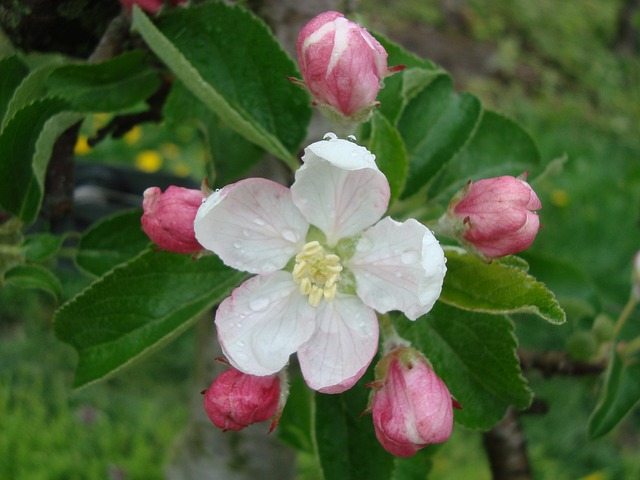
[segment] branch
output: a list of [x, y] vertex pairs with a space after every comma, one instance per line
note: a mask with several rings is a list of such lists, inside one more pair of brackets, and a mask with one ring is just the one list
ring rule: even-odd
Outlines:
[[542, 352], [518, 349], [518, 354], [522, 370], [537, 369], [546, 377], [557, 375], [566, 376], [572, 376], [595, 375], [601, 374], [606, 369], [606, 359], [602, 359], [592, 362], [575, 361], [565, 352]]
[[532, 474], [526, 447], [526, 439], [516, 409], [510, 406], [505, 416], [493, 429], [483, 434], [483, 441], [492, 472], [493, 480], [532, 480]]

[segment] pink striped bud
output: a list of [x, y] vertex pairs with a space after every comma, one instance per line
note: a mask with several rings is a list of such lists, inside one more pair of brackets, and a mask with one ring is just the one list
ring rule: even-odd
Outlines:
[[377, 104], [375, 100], [381, 85], [381, 80], [388, 74], [387, 63], [387, 53], [380, 43], [362, 27], [348, 20], [340, 12], [328, 11], [315, 17], [302, 28], [297, 39], [297, 50], [300, 69], [307, 88], [315, 98], [318, 105], [328, 109], [330, 116], [339, 118], [346, 117], [350, 120], [362, 121], [367, 119], [371, 111]]
[[[157, 13], [164, 4], [164, 0], [120, 0], [120, 3], [125, 7], [127, 11], [131, 12], [133, 5], [137, 5], [143, 10], [152, 14]], [[186, 2], [188, 0], [170, 0], [169, 3], [173, 6]]]
[[448, 214], [458, 223], [454, 226], [454, 230], [461, 241], [470, 245], [486, 257], [497, 258], [523, 251], [531, 246], [540, 228], [539, 216], [534, 212], [542, 207], [540, 200], [529, 184], [523, 179], [507, 176], [485, 179], [469, 184], [450, 203]]
[[199, 190], [189, 189], [170, 185], [164, 193], [157, 187], [150, 187], [144, 191], [143, 208], [144, 212], [141, 219], [142, 227], [147, 236], [161, 249], [177, 253], [197, 253], [204, 248], [196, 241], [193, 224], [198, 209], [202, 204], [204, 194]]
[[453, 426], [453, 410], [454, 402], [445, 384], [436, 374], [423, 354], [414, 348], [399, 347], [387, 354], [376, 367], [376, 381], [371, 384], [374, 390], [370, 399], [370, 407], [377, 439], [388, 452], [398, 457], [408, 457], [413, 455], [420, 449], [428, 445], [445, 442], [450, 436]]
[[272, 419], [271, 431], [277, 424], [284, 405], [280, 406], [281, 398], [281, 387], [279, 375], [261, 376], [248, 375], [232, 367], [219, 375], [204, 393], [204, 407], [209, 418], [213, 424], [224, 431], [231, 430], [239, 431], [252, 424]]

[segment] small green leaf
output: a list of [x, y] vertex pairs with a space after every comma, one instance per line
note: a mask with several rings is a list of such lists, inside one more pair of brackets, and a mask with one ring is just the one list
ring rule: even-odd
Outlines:
[[378, 166], [388, 179], [391, 191], [390, 206], [397, 199], [403, 189], [407, 173], [408, 165], [408, 157], [402, 139], [397, 131], [381, 113], [375, 112], [371, 120], [371, 134], [369, 142], [369, 150], [376, 155], [376, 162]]
[[518, 176], [526, 171], [541, 173], [541, 156], [536, 144], [530, 135], [516, 122], [502, 115], [490, 110], [485, 110], [477, 130], [469, 144], [450, 161], [429, 188], [429, 197], [441, 196], [446, 202], [470, 179], [476, 181], [481, 179], [506, 175]]
[[394, 480], [424, 480], [428, 478], [433, 465], [432, 457], [436, 449], [427, 447], [420, 450], [414, 455], [406, 458], [396, 457], [394, 459], [394, 470], [392, 478]]
[[5, 283], [13, 285], [22, 288], [35, 289], [50, 293], [54, 298], [59, 299], [63, 294], [62, 286], [58, 278], [49, 270], [39, 265], [31, 264], [22, 264], [14, 267], [5, 273], [4, 278]]
[[258, 163], [264, 155], [264, 150], [247, 140], [228, 126], [224, 121], [189, 92], [180, 81], [176, 81], [173, 86], [165, 104], [163, 112], [166, 120], [169, 124], [193, 123], [200, 131], [208, 148], [209, 155], [207, 166], [208, 179], [210, 187], [221, 187], [233, 182], [246, 175], [250, 169]]
[[79, 361], [74, 382], [75, 387], [84, 386], [114, 374], [127, 365], [147, 354], [158, 349], [176, 337], [189, 326], [202, 314], [221, 301], [247, 274], [228, 269], [217, 257], [211, 255], [195, 261], [189, 256], [164, 252], [146, 251], [129, 262], [118, 267], [94, 283], [58, 310], [54, 318], [54, 330], [59, 339], [72, 345], [78, 351]]
[[175, 9], [157, 20], [157, 28], [136, 6], [133, 13], [133, 27], [139, 32], [150, 47], [196, 97], [241, 135], [284, 161], [293, 169], [298, 168], [297, 151], [300, 144], [304, 139], [311, 114], [309, 98], [305, 92], [288, 82], [286, 77], [299, 75], [294, 63], [282, 49], [265, 24], [243, 8], [218, 2], [209, 2], [186, 9]]
[[482, 110], [480, 102], [476, 97], [468, 93], [458, 94], [454, 91], [450, 75], [439, 75], [411, 99], [401, 113], [397, 126], [409, 154], [409, 173], [403, 197], [407, 197], [417, 192], [435, 176], [470, 139], [481, 117]]
[[552, 293], [541, 283], [520, 268], [496, 262], [487, 264], [475, 256], [457, 248], [446, 248], [447, 270], [440, 299], [441, 301], [465, 310], [498, 314], [525, 313], [532, 313], [551, 323], [560, 324], [565, 321], [565, 313]]
[[26, 236], [23, 246], [25, 257], [28, 261], [38, 262], [47, 260], [57, 254], [61, 247], [64, 237], [55, 235], [48, 233], [43, 233]]
[[111, 112], [126, 109], [147, 98], [160, 86], [160, 79], [157, 71], [151, 68], [145, 60], [145, 56], [141, 51], [129, 52], [104, 62], [95, 64], [91, 63], [69, 65], [60, 67], [51, 73], [47, 81], [47, 86], [50, 94], [67, 100], [72, 106], [74, 110], [84, 112]]
[[0, 205], [29, 225], [35, 220], [41, 204], [44, 191], [44, 177], [53, 146], [59, 135], [82, 117], [64, 112], [69, 106], [61, 99], [47, 98], [32, 103], [15, 114], [0, 134], [0, 151], [8, 153], [0, 164]]
[[430, 313], [414, 322], [407, 320], [396, 322], [400, 331], [416, 346], [422, 350], [432, 363], [437, 374], [443, 379], [453, 396], [459, 401], [463, 408], [455, 411], [455, 421], [470, 429], [489, 429], [502, 418], [508, 406], [513, 405], [521, 409], [529, 406], [532, 395], [521, 372], [516, 352], [517, 345], [513, 323], [505, 316], [463, 311], [438, 302]]
[[7, 109], [17, 87], [28, 73], [28, 67], [15, 55], [11, 55], [4, 58], [0, 59], [0, 126], [5, 123], [5, 117]]
[[318, 393], [314, 393], [314, 430], [313, 430], [317, 454], [319, 458], [325, 480], [339, 479], [344, 480], [390, 480], [393, 467], [393, 457], [385, 451], [376, 439], [372, 420], [369, 414], [361, 415], [367, 406], [369, 392], [364, 385], [373, 379], [372, 368], [356, 385], [346, 392], [339, 395], [331, 395]]
[[84, 232], [80, 240], [76, 257], [76, 264], [84, 270], [96, 276], [101, 276], [118, 265], [127, 261], [140, 253], [148, 247], [150, 241], [141, 228], [142, 209], [135, 209], [129, 211], [117, 213], [105, 218], [94, 224]]
[[598, 403], [589, 420], [588, 429], [589, 438], [593, 439], [603, 436], [612, 430], [629, 412], [640, 400], [640, 360], [636, 357], [625, 360], [618, 350], [613, 347], [609, 364], [604, 381], [604, 387], [601, 392]]

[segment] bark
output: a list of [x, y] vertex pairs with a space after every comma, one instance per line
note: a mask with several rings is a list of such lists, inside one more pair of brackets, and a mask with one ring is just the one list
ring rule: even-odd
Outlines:
[[528, 480], [533, 479], [526, 446], [526, 438], [516, 410], [510, 406], [505, 416], [494, 428], [483, 435], [483, 439], [494, 480]]
[[559, 375], [564, 376], [598, 375], [605, 371], [606, 365], [606, 359], [597, 360], [592, 362], [587, 362], [575, 361], [565, 352], [541, 352], [519, 349], [518, 354], [522, 370], [533, 369], [537, 369], [546, 377]]

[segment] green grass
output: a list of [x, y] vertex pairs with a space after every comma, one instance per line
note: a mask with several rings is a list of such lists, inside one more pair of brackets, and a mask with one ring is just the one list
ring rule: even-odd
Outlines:
[[[186, 425], [189, 387], [185, 369], [189, 364], [190, 337], [183, 338], [150, 361], [140, 363], [115, 379], [75, 392], [70, 389], [75, 359], [73, 351], [53, 338], [48, 321], [48, 302], [29, 292], [21, 292], [8, 287], [0, 291], [0, 311], [2, 318], [0, 343], [0, 479], [25, 480], [128, 478], [160, 479], [174, 441]], [[13, 323], [15, 306], [23, 308], [26, 314], [20, 323]]]

